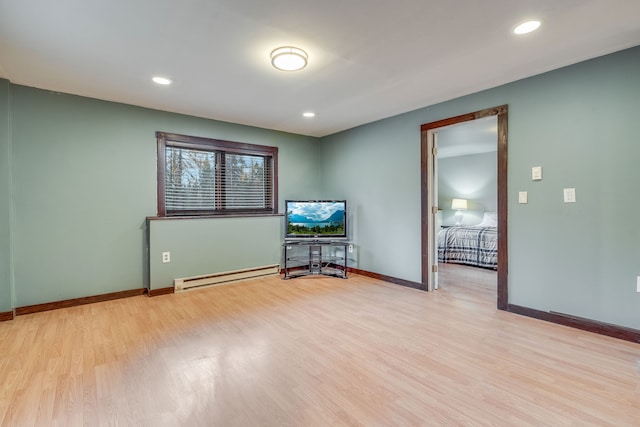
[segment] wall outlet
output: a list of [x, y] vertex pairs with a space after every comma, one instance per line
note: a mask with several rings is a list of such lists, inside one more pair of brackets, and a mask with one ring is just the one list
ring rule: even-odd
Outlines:
[[170, 252], [162, 252], [162, 263], [170, 263]]
[[[349, 253], [353, 253], [353, 244], [349, 244], [348, 247], [348, 251]], [[639, 278], [640, 280], [640, 277]]]

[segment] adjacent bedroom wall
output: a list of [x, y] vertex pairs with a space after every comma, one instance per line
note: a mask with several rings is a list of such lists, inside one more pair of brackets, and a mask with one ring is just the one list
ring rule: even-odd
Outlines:
[[[286, 197], [316, 197], [319, 178], [319, 167], [316, 160], [317, 139], [275, 131], [175, 114], [10, 84], [11, 94], [11, 154], [14, 221], [13, 230], [14, 306], [18, 307], [142, 288], [148, 285], [146, 217], [156, 215], [156, 131], [160, 131], [275, 146], [279, 147], [279, 186], [280, 210]], [[201, 220], [170, 220], [158, 225], [163, 241], [162, 250], [172, 251], [172, 263], [164, 267], [163, 274], [187, 274], [183, 269], [186, 258], [196, 274], [210, 266], [230, 271], [238, 265], [235, 259], [264, 257], [269, 261], [279, 257], [279, 253], [264, 255], [265, 247], [279, 249], [281, 216], [274, 217]], [[2, 307], [8, 308], [5, 302], [5, 239], [1, 239], [3, 251], [0, 263]], [[6, 233], [7, 196], [0, 199], [0, 233]], [[188, 234], [204, 236], [208, 242], [186, 242], [180, 237]], [[269, 233], [256, 236], [249, 231], [256, 228], [256, 222], [264, 224]], [[6, 169], [2, 167], [0, 191], [6, 192]], [[254, 239], [269, 238], [271, 242], [256, 244]], [[0, 138], [4, 154], [6, 142]], [[2, 103], [8, 98], [0, 92]], [[161, 253], [152, 253], [155, 260]], [[222, 229], [231, 222], [233, 227]]]
[[474, 225], [481, 222], [484, 212], [497, 212], [497, 152], [474, 154], [442, 158], [438, 159], [438, 207], [443, 211], [443, 224], [448, 225], [455, 224], [454, 211], [451, 210], [451, 199], [456, 198], [468, 199], [468, 210], [464, 212], [462, 225]]
[[[544, 311], [554, 311], [628, 327], [640, 329], [640, 293], [636, 293], [636, 278], [640, 273], [640, 229], [635, 222], [640, 216], [640, 199], [637, 188], [640, 178], [639, 158], [640, 112], [640, 46], [502, 86], [362, 126], [322, 139], [322, 189], [327, 194], [346, 198], [354, 209], [353, 239], [360, 248], [360, 269], [415, 282], [421, 281], [420, 190], [420, 125], [491, 107], [508, 104], [508, 147], [509, 303]], [[563, 204], [563, 188], [576, 188], [577, 203]], [[532, 166], [543, 166], [543, 181], [531, 182]], [[518, 204], [518, 191], [529, 191], [529, 204]]]

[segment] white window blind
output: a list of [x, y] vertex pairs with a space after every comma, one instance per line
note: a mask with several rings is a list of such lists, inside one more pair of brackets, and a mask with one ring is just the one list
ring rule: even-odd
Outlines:
[[216, 154], [217, 153], [172, 147], [166, 147], [165, 196], [166, 209], [170, 211], [181, 210], [216, 210], [215, 184]]
[[225, 184], [226, 189], [225, 194], [226, 207], [229, 209], [265, 209], [270, 205], [269, 176], [270, 176], [269, 163], [264, 157], [232, 154], [225, 154], [225, 162], [223, 167], [223, 173], [226, 179]]

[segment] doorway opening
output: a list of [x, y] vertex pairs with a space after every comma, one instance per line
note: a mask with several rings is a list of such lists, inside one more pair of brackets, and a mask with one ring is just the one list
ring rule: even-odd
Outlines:
[[[438, 286], [438, 250], [437, 233], [443, 223], [442, 212], [438, 210], [438, 163], [437, 159], [438, 133], [444, 136], [447, 130], [458, 124], [474, 122], [479, 123], [484, 120], [494, 118], [497, 125], [497, 148], [494, 153], [496, 166], [497, 192], [495, 196], [497, 200], [497, 255], [493, 254], [497, 260], [497, 307], [503, 310], [507, 309], [508, 297], [507, 275], [508, 269], [507, 235], [507, 115], [508, 107], [504, 105], [421, 125], [421, 163], [422, 249], [422, 285], [425, 290], [436, 290]], [[469, 199], [458, 200], [454, 203], [468, 209]], [[481, 204], [476, 200], [471, 200], [471, 207], [477, 207]], [[473, 220], [473, 216], [467, 220], [469, 224], [481, 222]], [[459, 226], [463, 221], [459, 216], [456, 220]], [[448, 217], [446, 223], [450, 223], [454, 218]]]

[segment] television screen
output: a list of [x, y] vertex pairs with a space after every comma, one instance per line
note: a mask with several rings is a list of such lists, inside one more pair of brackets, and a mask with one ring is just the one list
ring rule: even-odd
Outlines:
[[303, 238], [320, 239], [344, 239], [347, 237], [346, 228], [346, 201], [294, 201], [288, 200], [285, 202], [286, 214], [286, 238], [291, 239]]

